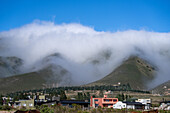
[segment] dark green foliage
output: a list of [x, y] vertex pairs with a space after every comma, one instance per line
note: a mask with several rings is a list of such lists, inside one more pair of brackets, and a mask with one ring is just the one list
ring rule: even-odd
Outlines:
[[100, 90], [99, 96], [101, 99], [104, 95], [103, 96], [103, 92], [104, 91]]
[[90, 93], [88, 92], [86, 93], [78, 92], [76, 98], [78, 100], [89, 100], [90, 98]]
[[79, 100], [83, 100], [83, 94], [80, 92], [78, 92], [77, 99]]
[[4, 105], [0, 108], [3, 110], [8, 110], [8, 111], [12, 109], [13, 108], [7, 105]]
[[[64, 87], [53, 88], [43, 89], [38, 89], [25, 91], [21, 91], [13, 93], [12, 93], [5, 95], [13, 98], [14, 98], [14, 101], [21, 99], [27, 99], [27, 93], [31, 92], [37, 94], [35, 93], [40, 92], [44, 94], [46, 93], [49, 94], [49, 97], [55, 96], [59, 96], [60, 94], [60, 98], [64, 100], [67, 99], [67, 95], [66, 97], [65, 91], [71, 90], [75, 91], [84, 90], [100, 90], [100, 92], [99, 96], [102, 97], [103, 97], [103, 93], [102, 95], [103, 90], [118, 91], [128, 91], [132, 92], [145, 93], [149, 94], [150, 93], [149, 91], [135, 90], [131, 89], [129, 85], [127, 84], [128, 85], [124, 84], [126, 85], [114, 86], [108, 85], [107, 87], [106, 85], [100, 86], [82, 86], [84, 87], [80, 86]], [[83, 96], [83, 100], [88, 99], [90, 99], [90, 94], [88, 91], [86, 94], [82, 93]], [[128, 99], [131, 97], [124, 96], [123, 99], [127, 99], [128, 97]], [[81, 97], [77, 97], [80, 99], [82, 99]], [[80, 93], [79, 96], [81, 95]], [[33, 96], [32, 94], [31, 96]]]
[[85, 94], [87, 95], [87, 99], [90, 99], [90, 93], [88, 92]]
[[54, 113], [54, 110], [49, 108], [47, 105], [43, 105], [39, 108], [41, 113]]
[[63, 100], [67, 99], [67, 97], [64, 90], [61, 90], [59, 91], [60, 99]]
[[0, 97], [0, 105], [3, 105], [3, 99], [1, 94]]
[[128, 101], [131, 101], [132, 96], [128, 95], [130, 96], [126, 95], [125, 96], [122, 92], [122, 94], [119, 94], [115, 97], [118, 98], [119, 101], [126, 101], [124, 100]]

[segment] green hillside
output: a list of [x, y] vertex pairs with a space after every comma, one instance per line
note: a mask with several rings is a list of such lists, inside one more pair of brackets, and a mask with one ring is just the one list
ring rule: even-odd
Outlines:
[[26, 90], [33, 89], [42, 88], [42, 84], [46, 83], [45, 82], [45, 81], [42, 76], [41, 74], [41, 76], [37, 73], [35, 72], [31, 72], [33, 73], [29, 73], [15, 76], [4, 78], [0, 79], [0, 93], [15, 92], [15, 91]]
[[154, 78], [155, 69], [145, 61], [137, 57], [132, 57], [122, 63], [121, 65], [108, 75], [101, 79], [92, 83], [88, 84], [89, 85], [113, 85], [118, 84], [119, 81], [121, 84], [125, 84], [129, 83], [132, 88], [135, 89], [147, 89], [147, 83], [151, 82]]
[[[47, 88], [52, 87], [56, 87], [56, 85], [60, 84], [64, 77], [68, 75], [67, 74], [68, 72], [66, 70], [59, 66], [55, 67], [53, 66], [49, 66], [37, 72], [33, 72], [19, 75], [3, 78], [0, 78], [0, 93], [6, 93], [18, 91], [34, 89]], [[58, 70], [58, 73], [54, 73], [52, 69], [53, 68], [55, 68], [55, 70]], [[67, 81], [66, 80], [67, 84], [69, 83], [68, 79]]]
[[153, 89], [152, 90], [153, 93], [166, 95], [170, 95], [170, 80], [168, 80], [168, 81], [159, 85]]
[[17, 57], [4, 57], [0, 56], [0, 78], [11, 76], [19, 73], [19, 68], [22, 64], [23, 63], [22, 59], [21, 59]]

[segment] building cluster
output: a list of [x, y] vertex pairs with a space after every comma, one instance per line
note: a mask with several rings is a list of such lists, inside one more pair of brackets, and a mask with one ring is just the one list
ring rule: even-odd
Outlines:
[[[118, 98], [108, 98], [105, 94], [103, 98], [97, 98], [90, 96], [92, 97], [88, 100], [74, 100], [76, 99], [68, 100], [61, 100], [60, 97], [53, 96], [52, 98], [48, 98], [50, 97], [47, 95], [40, 95], [24, 100], [19, 100], [14, 102], [13, 103], [12, 98], [9, 98], [3, 97], [3, 100], [9, 100], [9, 102], [3, 101], [6, 103], [3, 103], [14, 108], [19, 108], [23, 107], [28, 108], [34, 108], [37, 104], [38, 106], [43, 105], [49, 105], [47, 106], [55, 105], [55, 104], [64, 106], [73, 107], [74, 104], [79, 105], [83, 108], [87, 109], [94, 108], [99, 108], [97, 107], [105, 108], [122, 109], [132, 109], [143, 110], [147, 110], [151, 109], [151, 99], [136, 99], [136, 100], [132, 102], [124, 101], [119, 101]], [[157, 108], [160, 110], [170, 110], [170, 101], [163, 101], [165, 102], [160, 102], [160, 106]]]
[[103, 98], [92, 98], [91, 96], [90, 106], [94, 108], [101, 106], [99, 107], [105, 107], [117, 109], [126, 109], [124, 108], [129, 109], [143, 109], [147, 110], [150, 109], [151, 105], [151, 99], [138, 99], [134, 102], [126, 102], [118, 101], [118, 98], [107, 98], [107, 94], [106, 96], [105, 94]]

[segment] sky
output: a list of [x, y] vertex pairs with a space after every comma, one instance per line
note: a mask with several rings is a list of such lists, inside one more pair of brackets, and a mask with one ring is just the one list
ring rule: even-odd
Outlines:
[[56, 24], [71, 23], [77, 23], [94, 28], [97, 31], [108, 31], [112, 32], [130, 30], [128, 29], [137, 30], [142, 30], [158, 32], [170, 32], [170, 0], [0, 0], [0, 32], [20, 27], [38, 20], [43, 21], [50, 21]]
[[[164, 82], [170, 79], [169, 73], [170, 61], [170, 0], [0, 0], [0, 56], [6, 57], [15, 56], [22, 59], [24, 62], [20, 69], [21, 73], [33, 72], [44, 68], [49, 65], [53, 65], [60, 66], [67, 70], [71, 73], [71, 77], [77, 79], [77, 84], [88, 83], [99, 79], [110, 73], [124, 61], [131, 56], [137, 56], [147, 61], [156, 67], [158, 67], [155, 81], [151, 84], [154, 86]], [[56, 57], [49, 60], [49, 56], [53, 56], [54, 53], [61, 55], [61, 58]], [[97, 61], [98, 63], [94, 65], [93, 61]]]

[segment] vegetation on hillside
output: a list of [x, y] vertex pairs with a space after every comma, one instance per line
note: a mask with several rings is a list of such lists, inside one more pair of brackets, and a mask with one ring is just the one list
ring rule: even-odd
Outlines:
[[114, 85], [119, 83], [124, 84], [125, 84], [129, 83], [132, 88], [135, 89], [147, 89], [147, 83], [151, 82], [154, 78], [155, 70], [152, 66], [145, 61], [137, 57], [132, 57], [122, 63], [121, 65], [108, 75], [104, 77], [104, 78], [92, 83], [88, 84], [89, 85]]

